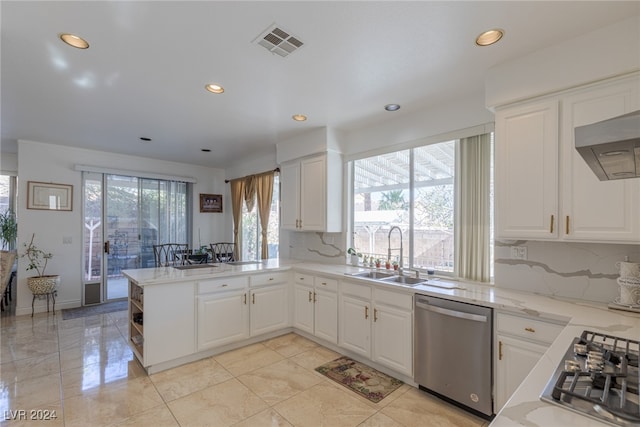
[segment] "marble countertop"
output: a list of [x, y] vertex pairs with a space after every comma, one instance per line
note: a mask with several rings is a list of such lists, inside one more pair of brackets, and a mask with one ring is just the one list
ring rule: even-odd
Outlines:
[[640, 339], [640, 314], [608, 309], [606, 304], [555, 298], [506, 289], [501, 287], [454, 281], [438, 278], [429, 279], [426, 285], [409, 286], [381, 283], [375, 280], [358, 278], [351, 274], [366, 271], [354, 266], [277, 260], [270, 260], [263, 263], [238, 265], [219, 265], [215, 267], [189, 270], [178, 270], [170, 267], [164, 268], [129, 270], [123, 272], [127, 277], [143, 286], [148, 285], [226, 276], [243, 273], [247, 274], [278, 270], [288, 270], [295, 266], [295, 270], [367, 283], [377, 287], [393, 287], [399, 291], [422, 294], [491, 307], [495, 309], [567, 324], [545, 354], [492, 422], [492, 427], [515, 426], [601, 426], [605, 424], [557, 406], [541, 401], [539, 397], [574, 337], [579, 336], [585, 329], [636, 340]]

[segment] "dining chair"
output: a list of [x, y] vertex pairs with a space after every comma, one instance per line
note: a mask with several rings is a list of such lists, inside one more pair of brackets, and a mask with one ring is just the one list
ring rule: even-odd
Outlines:
[[226, 242], [220, 242], [218, 243], [212, 243], [210, 244], [213, 262], [217, 262], [224, 263], [236, 261], [234, 253], [235, 253], [235, 244]]
[[186, 260], [190, 253], [188, 246], [188, 244], [170, 243], [153, 245], [154, 256], [155, 260], [155, 267], [160, 267], [182, 265], [186, 264]]

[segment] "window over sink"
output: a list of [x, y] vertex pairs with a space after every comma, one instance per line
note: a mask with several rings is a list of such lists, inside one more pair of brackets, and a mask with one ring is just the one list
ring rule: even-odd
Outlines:
[[[425, 145], [351, 161], [349, 166], [352, 178], [351, 191], [351, 246], [367, 257], [373, 256], [384, 261], [388, 259], [389, 231], [395, 225], [402, 230], [403, 261], [404, 269], [435, 270], [438, 274], [459, 275], [456, 266], [456, 238], [469, 240], [475, 237], [469, 233], [468, 216], [461, 215], [460, 209], [465, 209], [475, 214], [477, 207], [463, 192], [469, 193], [477, 180], [476, 173], [489, 173], [487, 214], [481, 217], [479, 228], [490, 229], [486, 257], [490, 258], [489, 267], [492, 277], [493, 257], [493, 153], [493, 133], [484, 137], [458, 139]], [[399, 262], [400, 234], [395, 232], [390, 235], [391, 262]], [[488, 163], [476, 171], [465, 164], [465, 171], [460, 175], [461, 144], [465, 144], [463, 154], [466, 160], [480, 164]], [[477, 157], [474, 151], [482, 138], [490, 152]], [[464, 243], [458, 246], [465, 246], [462, 250], [469, 252]]]

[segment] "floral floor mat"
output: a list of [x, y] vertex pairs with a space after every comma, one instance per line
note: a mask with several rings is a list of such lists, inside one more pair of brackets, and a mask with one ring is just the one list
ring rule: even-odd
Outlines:
[[375, 403], [379, 402], [402, 385], [402, 381], [387, 375], [375, 369], [354, 360], [348, 357], [344, 356], [315, 368], [316, 371], [339, 383]]

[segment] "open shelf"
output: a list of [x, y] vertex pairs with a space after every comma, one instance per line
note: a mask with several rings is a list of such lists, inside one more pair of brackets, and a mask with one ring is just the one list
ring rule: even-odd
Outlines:
[[144, 302], [143, 288], [130, 281], [129, 282], [129, 332], [130, 342], [136, 355], [142, 364], [143, 363], [144, 349], [144, 329], [143, 324], [139, 323], [144, 321]]

